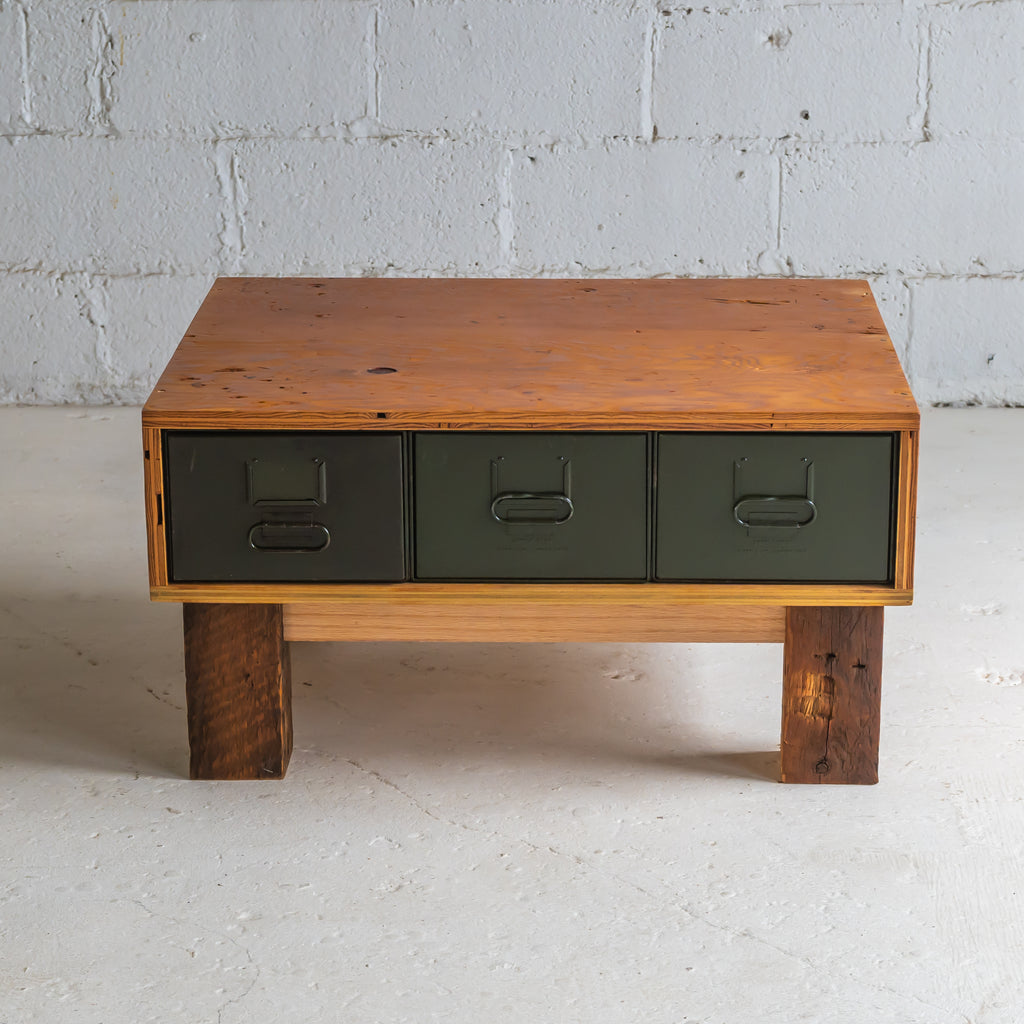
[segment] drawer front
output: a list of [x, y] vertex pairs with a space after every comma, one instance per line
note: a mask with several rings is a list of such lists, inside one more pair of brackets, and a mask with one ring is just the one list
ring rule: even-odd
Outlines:
[[165, 437], [171, 578], [177, 582], [262, 581], [386, 581], [404, 579], [403, 445], [400, 434], [321, 434], [169, 432]]
[[894, 500], [893, 476], [895, 437], [891, 435], [660, 434], [657, 441], [656, 578], [664, 580], [805, 581], [886, 581], [891, 576], [891, 540]]
[[545, 434], [541, 433], [435, 434], [417, 434], [414, 443], [415, 571], [418, 579], [645, 579], [647, 574], [648, 464], [645, 434]]

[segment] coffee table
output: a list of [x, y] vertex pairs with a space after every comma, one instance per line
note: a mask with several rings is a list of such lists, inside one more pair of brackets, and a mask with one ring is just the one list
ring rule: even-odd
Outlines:
[[768, 280], [224, 279], [216, 281], [142, 411], [151, 599], [182, 603], [191, 777], [199, 779], [282, 778], [292, 749], [289, 643], [318, 640], [783, 642], [781, 777], [783, 782], [876, 783], [884, 606], [911, 603], [919, 413], [868, 286], [864, 281]]

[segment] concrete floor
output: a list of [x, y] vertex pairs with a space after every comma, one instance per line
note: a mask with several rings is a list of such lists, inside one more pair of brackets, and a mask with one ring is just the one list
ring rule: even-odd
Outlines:
[[0, 935], [0, 1022], [188, 1022], [523, 1022], [1020, 1024], [1024, 1004], [1024, 410], [943, 410], [924, 416], [916, 606], [888, 611], [880, 786], [861, 788], [779, 786], [776, 782], [782, 648], [775, 646], [295, 645], [295, 755], [284, 783], [188, 783], [179, 608], [148, 603], [137, 409], [0, 409]]

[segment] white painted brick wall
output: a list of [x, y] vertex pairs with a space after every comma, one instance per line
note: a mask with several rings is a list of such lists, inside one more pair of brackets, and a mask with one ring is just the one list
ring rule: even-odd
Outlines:
[[640, 11], [606, 4], [530, 2], [520, 5], [501, 0], [476, 0], [447, 6], [396, 5], [381, 16], [379, 31], [380, 77], [380, 118], [387, 126], [403, 130], [459, 134], [476, 130], [502, 135], [526, 133], [556, 137], [638, 135], [642, 128], [641, 98], [645, 36], [649, 20]]
[[89, 0], [60, 0], [60, 2], [45, 2], [26, 7], [27, 41], [30, 57], [25, 73], [31, 102], [32, 127], [39, 131], [79, 135], [103, 128], [102, 94], [113, 73], [117, 58], [114, 39], [109, 39], [105, 24], [113, 12]]
[[986, 274], [1024, 269], [1024, 140], [991, 144], [962, 141], [940, 141], [912, 146], [800, 147], [784, 158], [782, 217], [782, 248], [789, 254], [797, 274], [811, 276], [859, 276], [897, 271], [905, 276]]
[[0, 0], [0, 401], [140, 401], [217, 273], [477, 275], [778, 275], [868, 276], [920, 400], [1024, 404], [1024, 0], [969, 4], [930, 0], [721, 0], [697, 7], [673, 0]]
[[112, 26], [117, 39], [118, 69], [114, 79], [111, 121], [120, 131], [194, 134], [217, 137], [259, 136], [280, 133], [332, 133], [367, 114], [367, 57], [374, 12], [361, 4], [322, 0], [279, 0], [273, 3], [229, 0], [154, 0], [126, 5]]
[[1024, 134], [1024, 16], [1019, 3], [982, 4], [976, 7], [940, 9], [933, 25], [930, 63], [933, 81], [929, 98], [930, 124], [933, 132], [996, 140], [1009, 136], [1019, 138]]
[[958, 403], [999, 404], [1005, 403], [1024, 404], [1024, 292], [1018, 280], [994, 278], [929, 279], [913, 283], [911, 299], [915, 341], [909, 355], [910, 365], [922, 388], [934, 401]]
[[48, 275], [41, 273], [9, 273], [0, 276], [0, 307], [3, 311], [4, 326], [0, 333], [0, 397], [15, 397], [21, 401], [46, 404], [65, 402], [70, 394], [76, 401], [107, 398], [94, 384], [101, 375], [97, 350], [98, 335], [91, 322], [103, 293], [83, 274]]
[[212, 148], [209, 143], [129, 138], [75, 138], [45, 136], [20, 138], [4, 145], [3, 173], [0, 177], [0, 206], [5, 212], [0, 234], [0, 266], [63, 271], [74, 270], [114, 274], [183, 271], [214, 271], [217, 266], [218, 183], [211, 158]]
[[511, 185], [516, 271], [566, 275], [597, 274], [627, 276], [664, 275], [756, 275], [758, 257], [773, 246], [775, 237], [771, 198], [776, 179], [765, 153], [742, 152], [732, 146], [669, 142], [655, 146], [633, 143], [618, 143], [581, 149], [569, 146], [527, 147], [515, 156]]
[[26, 22], [23, 10], [12, 4], [0, 5], [0, 130], [6, 133], [16, 132], [24, 126], [26, 112], [24, 108], [26, 91], [23, 78], [23, 48], [25, 44]]
[[458, 142], [368, 139], [352, 141], [335, 140], [248, 142], [234, 146], [235, 168], [241, 187], [240, 215], [244, 230], [237, 271], [247, 274], [344, 275], [367, 271], [419, 275], [430, 273], [481, 275], [492, 273], [500, 250], [497, 219], [500, 153], [496, 145]]
[[654, 79], [654, 120], [660, 136], [700, 138], [719, 137], [864, 141], [919, 139], [917, 13], [912, 9], [842, 5], [751, 10], [695, 8], [663, 17], [658, 23], [659, 47]]

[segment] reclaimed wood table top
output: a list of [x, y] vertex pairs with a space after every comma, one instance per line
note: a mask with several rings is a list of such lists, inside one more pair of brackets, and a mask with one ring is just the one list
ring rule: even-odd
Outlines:
[[904, 430], [918, 427], [918, 410], [866, 281], [786, 279], [317, 279], [221, 278], [214, 284], [144, 407], [143, 425], [158, 429], [493, 430]]

